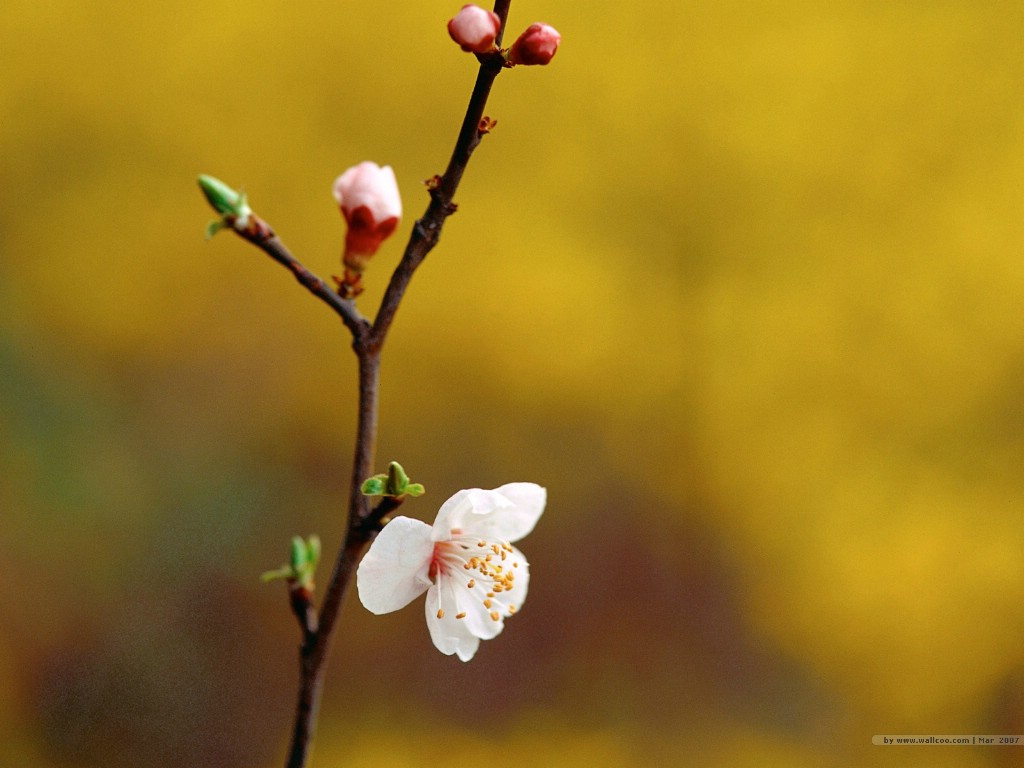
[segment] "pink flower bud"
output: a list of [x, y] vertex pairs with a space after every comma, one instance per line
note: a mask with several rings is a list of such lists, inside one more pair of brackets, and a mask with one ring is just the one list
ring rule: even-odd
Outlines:
[[382, 168], [372, 162], [366, 161], [345, 171], [334, 183], [333, 192], [348, 226], [344, 259], [345, 265], [357, 272], [361, 272], [371, 256], [375, 254], [382, 242], [393, 233], [399, 222], [402, 212], [401, 200], [393, 170], [388, 165]]
[[508, 60], [511, 64], [534, 65], [547, 65], [554, 56], [561, 41], [561, 36], [553, 27], [542, 23], [534, 23], [514, 42], [508, 54]]
[[500, 31], [501, 21], [497, 14], [472, 4], [464, 5], [459, 13], [448, 22], [448, 31], [453, 40], [459, 44], [464, 52], [486, 53], [493, 50], [496, 37]]

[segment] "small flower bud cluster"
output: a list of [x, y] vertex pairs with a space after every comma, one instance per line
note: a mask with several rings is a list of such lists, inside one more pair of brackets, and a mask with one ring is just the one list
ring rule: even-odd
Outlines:
[[[402, 214], [401, 201], [393, 169], [367, 161], [346, 170], [334, 183], [333, 193], [348, 226], [343, 257], [344, 275], [337, 279], [339, 294], [352, 299], [363, 291], [362, 274], [382, 243], [395, 231]], [[449, 35], [465, 51], [480, 55], [493, 54], [504, 56], [505, 65], [544, 65], [550, 62], [556, 52], [561, 40], [559, 33], [548, 24], [536, 23], [527, 28], [507, 51], [497, 49], [497, 40], [502, 28], [501, 18], [493, 12], [472, 4], [466, 4], [447, 24]], [[233, 208], [225, 213], [227, 203], [220, 204], [220, 198], [212, 198], [208, 183], [203, 189], [213, 205], [233, 223], [237, 220], [245, 222], [248, 211], [243, 196], [237, 201], [238, 212]], [[484, 133], [494, 125], [490, 119], [480, 130]]]
[[[451, 37], [466, 52], [485, 54], [496, 50], [495, 42], [501, 28], [501, 20], [496, 14], [475, 5], [467, 4], [448, 23], [448, 30]], [[508, 65], [547, 65], [554, 56], [561, 41], [561, 35], [551, 26], [543, 23], [535, 23], [519, 36], [505, 55]]]

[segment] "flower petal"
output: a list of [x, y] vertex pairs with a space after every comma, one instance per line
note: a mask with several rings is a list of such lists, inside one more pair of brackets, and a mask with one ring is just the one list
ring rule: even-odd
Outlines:
[[390, 218], [400, 219], [402, 214], [401, 199], [393, 169], [389, 166], [381, 167], [371, 161], [365, 161], [348, 169], [336, 179], [333, 188], [334, 197], [341, 208], [347, 220], [359, 207], [365, 207], [375, 223], [379, 223]]
[[361, 602], [372, 613], [381, 614], [400, 609], [424, 592], [430, 585], [429, 568], [433, 552], [433, 544], [431, 540], [431, 527], [421, 521], [401, 516], [395, 518], [383, 528], [360, 563], [357, 572], [357, 587]]
[[493, 490], [471, 489], [459, 491], [443, 504], [435, 521], [432, 536], [434, 541], [447, 540], [454, 529], [489, 540], [512, 542], [522, 538], [532, 530], [543, 511], [546, 501], [546, 489], [533, 483], [509, 483]]
[[502, 494], [514, 504], [516, 509], [515, 513], [506, 513], [502, 522], [504, 529], [503, 535], [505, 540], [511, 542], [519, 540], [531, 532], [545, 509], [546, 501], [546, 489], [534, 483], [524, 482], [516, 482], [500, 486], [496, 491]]
[[470, 4], [463, 6], [459, 13], [448, 22], [448, 31], [453, 40], [458, 43], [463, 50], [469, 52], [486, 53], [494, 47], [495, 38], [500, 30], [501, 22], [500, 17], [496, 14], [474, 5]]
[[425, 604], [426, 620], [432, 641], [437, 649], [447, 655], [457, 654], [460, 659], [465, 662], [472, 659], [480, 644], [480, 639], [474, 636], [464, 618], [456, 618], [460, 613], [458, 588], [453, 589], [449, 585], [433, 585], [428, 589]]

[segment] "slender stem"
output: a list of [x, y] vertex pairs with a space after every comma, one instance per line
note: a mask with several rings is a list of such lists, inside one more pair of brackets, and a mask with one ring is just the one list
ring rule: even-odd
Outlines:
[[339, 555], [331, 582], [341, 585], [328, 626], [321, 624], [312, 641], [304, 643], [300, 651], [300, 682], [294, 727], [285, 768], [304, 768], [311, 754], [327, 666], [326, 662], [330, 651], [334, 635], [332, 628], [343, 601], [345, 589], [369, 539], [348, 538]]
[[361, 492], [362, 481], [371, 474], [375, 452], [378, 406], [380, 352], [361, 345], [357, 342], [355, 346], [359, 362], [359, 413], [349, 503], [349, 521], [348, 530], [322, 603], [317, 630], [306, 638], [300, 650], [300, 681], [296, 715], [286, 768], [304, 768], [311, 752], [328, 659], [335, 634], [334, 629], [355, 566], [373, 535], [373, 531], [358, 525], [369, 514], [367, 501]]
[[[349, 516], [346, 544], [356, 544], [355, 552], [370, 541], [373, 532], [361, 532], [360, 522], [369, 515], [368, 498], [362, 494], [361, 487], [364, 480], [371, 475], [375, 456], [378, 411], [380, 351], [357, 347], [359, 358], [359, 414], [349, 499]], [[352, 564], [345, 562], [347, 547], [343, 547], [341, 556], [337, 562], [322, 603], [316, 645], [323, 652], [330, 640], [343, 598]]]
[[253, 222], [249, 229], [239, 234], [265, 252], [273, 259], [290, 270], [300, 283], [337, 313], [355, 337], [367, 330], [370, 322], [360, 314], [353, 300], [343, 298], [324, 281], [309, 270], [295, 258], [284, 244], [263, 221], [252, 215]]
[[510, 6], [512, 0], [496, 0], [493, 10], [496, 15], [500, 18], [501, 24], [495, 41], [495, 45], [500, 48], [501, 47]]
[[503, 59], [499, 53], [481, 56], [481, 64], [468, 107], [461, 126], [459, 136], [444, 175], [434, 181], [431, 190], [431, 201], [423, 217], [417, 220], [402, 259], [392, 275], [370, 333], [372, 344], [381, 345], [390, 327], [402, 298], [414, 272], [438, 242], [444, 222], [456, 209], [453, 198], [472, 153], [482, 138], [481, 122], [492, 84], [503, 67]]

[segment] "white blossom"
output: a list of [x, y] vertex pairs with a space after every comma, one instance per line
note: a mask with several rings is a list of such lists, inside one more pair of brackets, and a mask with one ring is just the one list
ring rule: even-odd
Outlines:
[[532, 483], [510, 483], [493, 490], [471, 489], [459, 491], [441, 506], [433, 526], [404, 516], [396, 517], [383, 528], [360, 563], [357, 573], [359, 598], [366, 608], [377, 615], [400, 609], [426, 591], [425, 612], [431, 639], [440, 651], [467, 661], [473, 657], [481, 640], [496, 637], [504, 627], [504, 620], [522, 608], [529, 586], [529, 565], [524, 555], [512, 543], [531, 532], [546, 504], [546, 489]]

